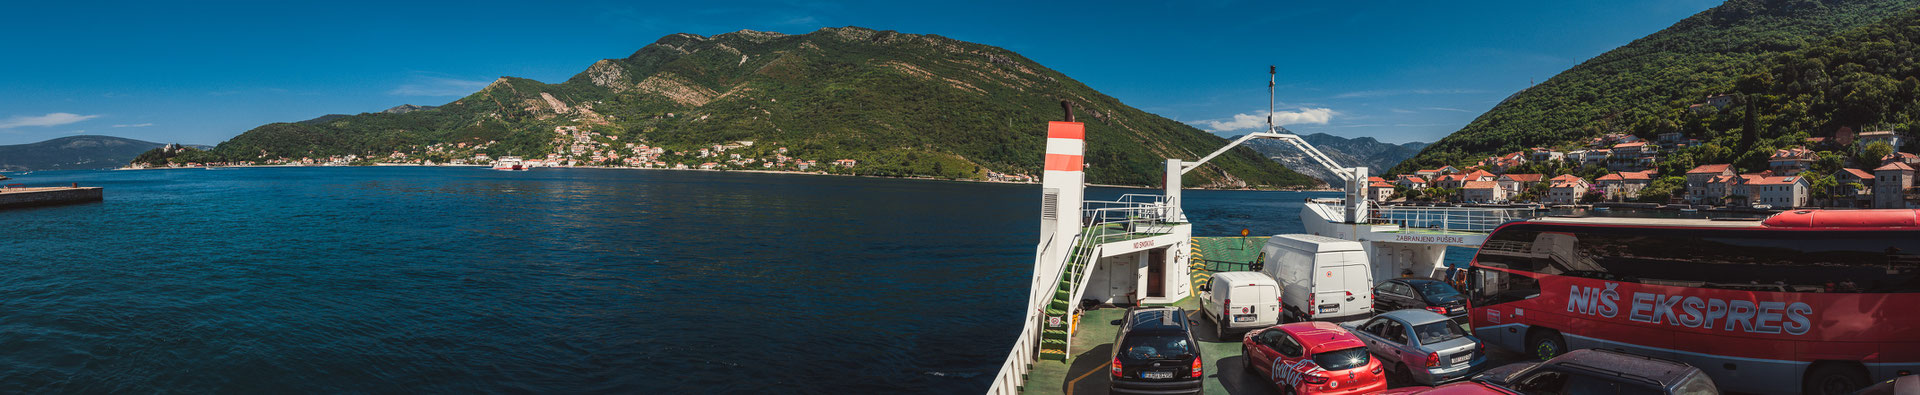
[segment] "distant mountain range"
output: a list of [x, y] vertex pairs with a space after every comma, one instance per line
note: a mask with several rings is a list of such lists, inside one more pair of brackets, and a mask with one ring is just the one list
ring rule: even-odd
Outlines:
[[[599, 60], [565, 82], [550, 83], [504, 76], [467, 97], [436, 107], [403, 106], [376, 113], [325, 116], [307, 121], [262, 125], [202, 153], [189, 153], [167, 159], [181, 162], [266, 161], [347, 155], [441, 162], [481, 155], [546, 157], [549, 153], [585, 163], [612, 164], [620, 159], [600, 156], [601, 146], [628, 152], [627, 143], [666, 149], [656, 160], [690, 167], [718, 161], [719, 168], [789, 170], [796, 161], [857, 160], [857, 167], [827, 169], [866, 175], [985, 179], [992, 173], [1039, 175], [1043, 166], [1046, 122], [1063, 119], [1061, 101], [1073, 102], [1076, 119], [1087, 124], [1085, 162], [1090, 183], [1153, 186], [1162, 183], [1164, 158], [1195, 158], [1223, 146], [1227, 141], [1186, 124], [1136, 109], [1010, 50], [942, 37], [849, 27], [823, 29], [798, 35], [743, 30], [710, 37], [685, 33], [666, 36], [625, 58]], [[1316, 182], [1245, 149], [1237, 149], [1186, 175], [1184, 185], [1196, 187], [1302, 187]], [[697, 154], [703, 149], [745, 141], [758, 142], [746, 150], [762, 159], [784, 158], [777, 166], [755, 162], [749, 166]]]
[[166, 145], [159, 143], [109, 136], [81, 135], [58, 138], [34, 143], [11, 145], [0, 145], [0, 171], [76, 170], [81, 169], [109, 169], [123, 166], [142, 153]]
[[[1413, 142], [1398, 144], [1384, 143], [1370, 137], [1347, 138], [1321, 133], [1302, 135], [1302, 138], [1340, 165], [1349, 167], [1362, 166], [1368, 167], [1371, 175], [1378, 175], [1420, 152], [1429, 143]], [[1246, 143], [1249, 147], [1294, 171], [1326, 181], [1331, 188], [1345, 186], [1342, 182], [1323, 166], [1308, 159], [1301, 153], [1287, 144], [1274, 140], [1256, 139]]]

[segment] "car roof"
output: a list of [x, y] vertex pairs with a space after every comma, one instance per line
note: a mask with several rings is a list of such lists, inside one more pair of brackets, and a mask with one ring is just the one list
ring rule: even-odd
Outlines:
[[1612, 374], [1631, 377], [1639, 377], [1654, 381], [1661, 386], [1668, 386], [1676, 383], [1698, 369], [1680, 362], [1604, 349], [1583, 349], [1569, 352], [1546, 362], [1546, 365], [1561, 366], [1598, 372], [1603, 375]]
[[1434, 322], [1449, 321], [1448, 317], [1435, 312], [1422, 309], [1402, 309], [1379, 314], [1379, 317], [1391, 318], [1405, 323], [1409, 325], [1421, 325]]
[[1440, 283], [1445, 284], [1445, 282], [1437, 279], [1425, 277], [1408, 277], [1406, 278], [1396, 278], [1388, 281], [1402, 282], [1410, 284], [1421, 283]]
[[1137, 332], [1169, 332], [1182, 333], [1186, 332], [1188, 322], [1183, 309], [1175, 307], [1151, 307], [1147, 308], [1137, 308], [1129, 312], [1131, 318], [1128, 330]]
[[1301, 341], [1308, 352], [1316, 354], [1321, 352], [1366, 346], [1359, 338], [1343, 327], [1333, 323], [1318, 321], [1309, 321], [1284, 324], [1275, 327], [1290, 334]]

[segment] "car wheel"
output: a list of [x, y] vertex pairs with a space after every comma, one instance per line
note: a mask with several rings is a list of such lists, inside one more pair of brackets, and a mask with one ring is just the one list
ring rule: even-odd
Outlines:
[[1852, 393], [1866, 386], [1868, 379], [1865, 373], [1856, 367], [1843, 364], [1824, 363], [1816, 366], [1808, 372], [1803, 383], [1803, 393], [1817, 395], [1832, 394], [1836, 395]]
[[1529, 339], [1527, 343], [1529, 348], [1532, 352], [1532, 356], [1542, 361], [1551, 359], [1569, 351], [1563, 338], [1559, 333], [1549, 330], [1533, 334]]
[[1252, 362], [1250, 350], [1243, 344], [1242, 349], [1242, 353], [1243, 367], [1248, 374], [1252, 376], [1258, 376], [1259, 372]]

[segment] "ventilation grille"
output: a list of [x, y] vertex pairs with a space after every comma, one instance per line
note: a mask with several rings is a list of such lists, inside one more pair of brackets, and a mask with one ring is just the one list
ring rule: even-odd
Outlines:
[[1057, 188], [1043, 188], [1042, 213], [1042, 220], [1058, 220], [1058, 214], [1059, 196], [1060, 190]]

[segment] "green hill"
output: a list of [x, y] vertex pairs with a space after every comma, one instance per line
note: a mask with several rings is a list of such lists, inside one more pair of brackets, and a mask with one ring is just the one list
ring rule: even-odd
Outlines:
[[[1578, 140], [1618, 131], [1649, 137], [1672, 131], [1713, 143], [1681, 155], [1680, 161], [1752, 161], [1753, 153], [1786, 144], [1796, 132], [1811, 136], [1830, 135], [1841, 126], [1914, 131], [1917, 120], [1907, 79], [1913, 77], [1913, 11], [1920, 1], [1804, 0], [1733, 0], [1685, 19], [1661, 31], [1591, 59], [1508, 98], [1461, 129], [1392, 169], [1395, 174], [1446, 164], [1466, 165], [1488, 156], [1539, 146], [1569, 148]], [[1710, 95], [1741, 94], [1741, 104], [1725, 111], [1695, 112], [1687, 109]]]
[[109, 136], [82, 135], [58, 138], [34, 143], [13, 145], [0, 145], [0, 171], [66, 170], [83, 169], [108, 169], [120, 167], [144, 152], [164, 146], [159, 143]]
[[[1061, 119], [1060, 100], [1074, 101], [1078, 120], [1088, 123], [1089, 182], [1134, 185], [1159, 185], [1165, 157], [1198, 158], [1227, 141], [1179, 122], [1138, 110], [1009, 50], [940, 37], [849, 27], [824, 29], [801, 35], [743, 31], [706, 37], [685, 33], [667, 36], [625, 58], [600, 60], [567, 81], [552, 84], [504, 76], [474, 94], [436, 108], [327, 117], [304, 122], [267, 124], [240, 135], [205, 153], [179, 156], [176, 161], [246, 161], [342, 155], [383, 158], [398, 152], [416, 158], [447, 160], [471, 154], [541, 156], [566, 148], [568, 141], [556, 141], [555, 127], [577, 126], [617, 145], [635, 141], [670, 150], [665, 161], [693, 164], [708, 160], [691, 155], [700, 148], [737, 141], [756, 141], [752, 153], [768, 155], [772, 147], [788, 148], [787, 156], [824, 162], [845, 158], [859, 160], [858, 174], [983, 179], [988, 171], [1039, 175], [1044, 155], [1044, 122]], [[1187, 175], [1186, 185], [1223, 187], [1247, 185], [1289, 187], [1312, 185], [1313, 181], [1242, 147]]]

